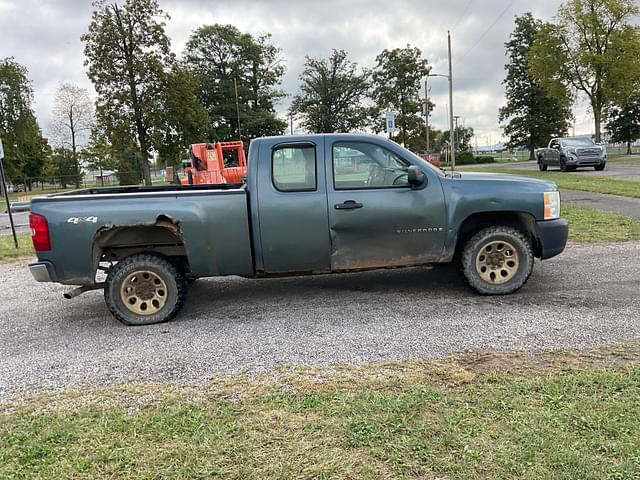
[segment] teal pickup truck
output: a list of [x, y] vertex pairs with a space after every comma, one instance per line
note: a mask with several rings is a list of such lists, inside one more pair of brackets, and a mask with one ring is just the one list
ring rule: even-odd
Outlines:
[[69, 298], [90, 289], [103, 288], [106, 304], [113, 315], [128, 326], [164, 322], [175, 316], [185, 301], [189, 283], [199, 277], [235, 275], [253, 277], [350, 272], [360, 270], [456, 262], [467, 284], [481, 294], [508, 294], [522, 287], [532, 272], [534, 257], [547, 259], [564, 251], [569, 226], [560, 216], [560, 195], [554, 183], [516, 176], [475, 173], [444, 173], [395, 143], [376, 135], [327, 134], [260, 138], [250, 142], [247, 183], [232, 185], [126, 187], [91, 189], [33, 198], [30, 220], [38, 261], [28, 266], [36, 280], [80, 286], [64, 295]]

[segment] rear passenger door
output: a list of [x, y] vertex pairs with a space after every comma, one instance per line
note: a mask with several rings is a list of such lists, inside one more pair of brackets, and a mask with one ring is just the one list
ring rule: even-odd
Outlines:
[[327, 224], [327, 209], [325, 171], [323, 163], [324, 151], [322, 137], [318, 137], [319, 141], [286, 142], [275, 144], [263, 143], [259, 158], [269, 160], [260, 162], [258, 177], [258, 204], [252, 208], [258, 208], [261, 245], [260, 258], [255, 259], [266, 273], [323, 272], [330, 271], [330, 240]]

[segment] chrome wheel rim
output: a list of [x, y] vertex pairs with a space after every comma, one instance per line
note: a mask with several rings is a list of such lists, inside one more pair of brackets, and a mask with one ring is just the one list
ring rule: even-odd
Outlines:
[[517, 273], [519, 266], [519, 257], [517, 251], [511, 243], [500, 240], [496, 240], [486, 244], [481, 248], [476, 257], [476, 270], [481, 279], [490, 284], [502, 284], [511, 280]]
[[165, 281], [155, 273], [150, 271], [137, 271], [128, 275], [122, 284], [120, 291], [121, 300], [128, 310], [137, 315], [149, 316], [155, 314], [163, 308], [166, 302], [167, 292], [167, 287]]

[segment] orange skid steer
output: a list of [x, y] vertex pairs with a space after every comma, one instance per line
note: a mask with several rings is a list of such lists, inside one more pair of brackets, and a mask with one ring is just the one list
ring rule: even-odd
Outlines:
[[184, 185], [242, 183], [246, 177], [247, 171], [246, 159], [242, 141], [233, 141], [231, 142], [223, 142], [192, 144], [189, 150], [190, 164], [184, 168], [185, 177], [179, 180]]

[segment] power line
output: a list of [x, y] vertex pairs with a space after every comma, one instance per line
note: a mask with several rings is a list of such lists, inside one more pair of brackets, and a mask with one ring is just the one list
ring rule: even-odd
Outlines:
[[506, 13], [511, 7], [515, 2], [517, 0], [511, 0], [508, 5], [504, 8], [495, 20], [491, 24], [481, 35], [478, 39], [472, 46], [471, 48], [466, 51], [463, 55], [458, 58], [454, 65], [456, 65], [460, 62], [470, 53], [475, 49], [475, 48]]
[[452, 29], [452, 31], [456, 31], [455, 30], [466, 16], [470, 6], [473, 2], [473, 0], [469, 0], [464, 9], [461, 15], [456, 23]]

